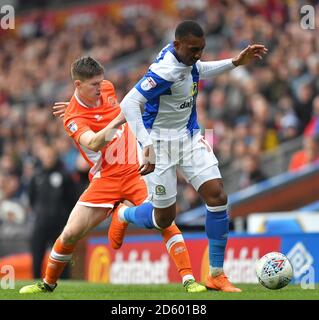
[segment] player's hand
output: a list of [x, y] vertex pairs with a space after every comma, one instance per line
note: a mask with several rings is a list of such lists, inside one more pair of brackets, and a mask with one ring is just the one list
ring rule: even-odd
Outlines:
[[235, 66], [243, 65], [247, 64], [251, 62], [257, 58], [262, 59], [264, 54], [265, 55], [268, 51], [268, 50], [264, 45], [254, 44], [253, 45], [249, 45], [249, 46], [239, 53], [239, 55], [233, 58], [232, 61]]
[[145, 147], [144, 146], [142, 158], [143, 157], [142, 163], [144, 163], [140, 166], [139, 171], [141, 175], [146, 175], [154, 171], [155, 169], [155, 161], [156, 157], [153, 145], [150, 145]]
[[113, 123], [114, 121], [114, 126], [117, 127], [121, 126], [122, 124], [126, 123], [126, 119], [123, 113], [122, 112], [111, 122]]
[[52, 108], [53, 110], [53, 115], [57, 117], [63, 118], [65, 113], [65, 111], [69, 103], [70, 102], [56, 102]]

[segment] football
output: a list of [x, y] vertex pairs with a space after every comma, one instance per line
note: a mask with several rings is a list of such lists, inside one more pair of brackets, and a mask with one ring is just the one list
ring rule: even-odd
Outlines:
[[256, 266], [256, 274], [259, 282], [265, 287], [269, 289], [276, 290], [285, 287], [291, 280], [293, 276], [293, 268], [291, 263], [287, 257], [283, 254], [278, 252], [270, 252], [265, 255], [257, 261]]

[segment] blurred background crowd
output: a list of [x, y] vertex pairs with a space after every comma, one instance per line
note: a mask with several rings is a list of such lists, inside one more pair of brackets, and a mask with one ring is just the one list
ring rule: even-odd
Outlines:
[[[88, 14], [84, 12], [78, 14], [54, 18], [51, 13], [62, 9], [62, 5], [81, 5], [82, 1], [53, 1], [12, 1], [17, 7], [17, 28], [13, 31], [0, 31], [0, 238], [26, 239], [33, 229], [42, 223], [41, 212], [54, 208], [46, 217], [60, 212], [59, 222], [44, 235], [52, 239], [65, 220], [66, 214], [86, 185], [88, 168], [79, 156], [71, 141], [64, 132], [61, 120], [53, 117], [51, 107], [55, 101], [67, 101], [73, 95], [73, 85], [70, 79], [69, 71], [72, 61], [83, 55], [91, 55], [106, 66], [106, 78], [114, 83], [119, 101], [141, 76], [145, 73], [155, 54], [173, 38], [173, 32], [177, 23], [184, 19], [196, 19], [203, 27], [207, 37], [207, 48], [201, 60], [217, 60], [232, 57], [249, 44], [258, 43], [266, 45], [269, 51], [265, 58], [248, 67], [236, 69], [210, 80], [201, 81], [197, 104], [199, 122], [203, 128], [214, 129], [207, 131], [206, 138], [213, 146], [223, 174], [236, 171], [238, 175], [226, 189], [234, 192], [270, 177], [271, 173], [264, 171], [260, 162], [263, 155], [279, 149], [286, 143], [299, 138], [304, 141], [285, 165], [284, 170], [297, 170], [305, 164], [319, 160], [318, 136], [319, 128], [319, 30], [303, 30], [300, 25], [300, 8], [305, 1], [255, 0], [203, 0], [198, 1], [154, 1], [158, 3], [165, 2], [166, 10], [156, 9], [152, 10], [140, 4], [119, 12], [115, 6], [105, 14]], [[203, 203], [196, 192], [179, 176], [178, 212], [182, 213]], [[7, 246], [0, 249], [0, 255], [14, 250]], [[75, 190], [73, 195], [69, 195], [65, 190]], [[316, 1], [306, 1], [315, 6]], [[137, 60], [134, 65], [126, 63]]]

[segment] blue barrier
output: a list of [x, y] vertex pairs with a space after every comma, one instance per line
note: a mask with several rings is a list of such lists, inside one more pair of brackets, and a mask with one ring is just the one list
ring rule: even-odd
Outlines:
[[265, 233], [268, 234], [277, 234], [280, 232], [281, 234], [302, 233], [304, 232], [301, 225], [300, 224], [295, 218], [290, 218], [292, 219], [276, 219], [265, 221]]

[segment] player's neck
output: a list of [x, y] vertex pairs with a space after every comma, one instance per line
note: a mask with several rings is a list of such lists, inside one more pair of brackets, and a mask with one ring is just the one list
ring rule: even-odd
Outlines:
[[101, 99], [99, 96], [98, 98], [93, 100], [91, 99], [89, 99], [84, 96], [80, 94], [78, 90], [75, 90], [75, 93], [74, 93], [78, 102], [84, 106], [89, 108], [93, 108], [98, 106], [101, 105]]

